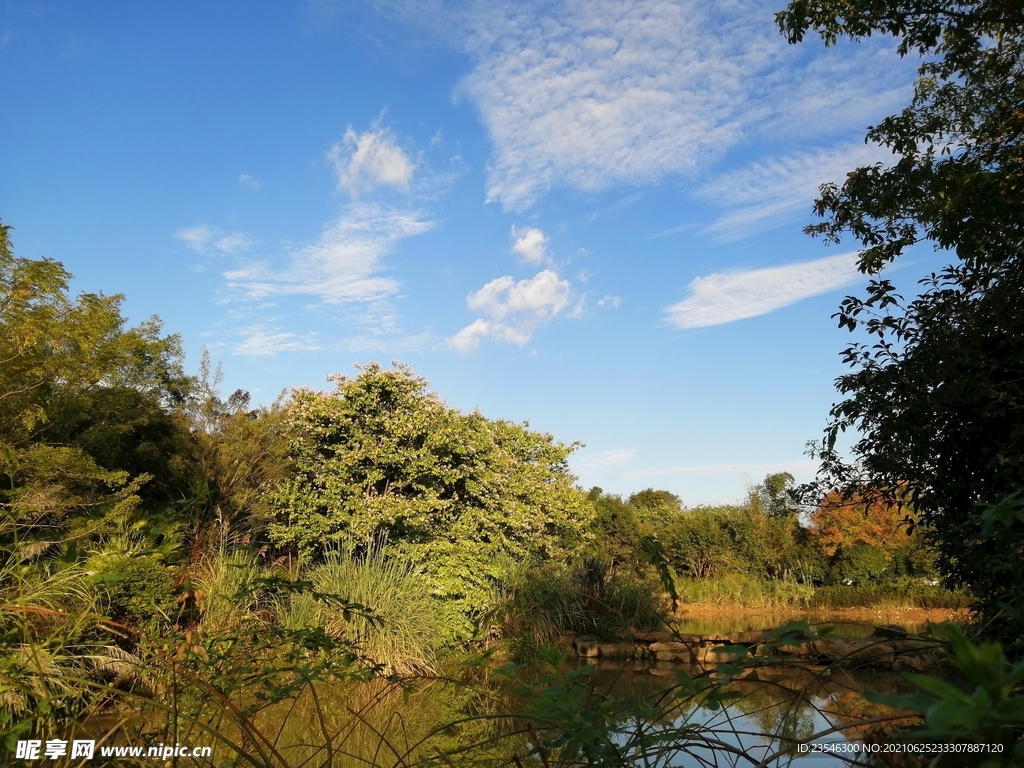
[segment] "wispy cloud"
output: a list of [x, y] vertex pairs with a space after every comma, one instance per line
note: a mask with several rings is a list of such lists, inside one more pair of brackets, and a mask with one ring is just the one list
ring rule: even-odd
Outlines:
[[250, 175], [245, 173], [239, 174], [238, 180], [239, 184], [251, 190], [259, 190], [262, 188], [262, 184], [256, 179]]
[[856, 267], [858, 254], [853, 252], [811, 261], [764, 269], [717, 273], [693, 279], [688, 287], [688, 297], [667, 309], [667, 320], [673, 326], [684, 329], [718, 325], [765, 314], [803, 299], [837, 289], [855, 282], [861, 276]]
[[238, 329], [237, 333], [243, 339], [234, 346], [233, 354], [244, 356], [272, 356], [287, 352], [304, 352], [321, 350], [322, 346], [315, 333], [302, 335], [258, 325]]
[[338, 188], [345, 190], [354, 198], [382, 186], [389, 186], [403, 192], [408, 192], [414, 172], [414, 165], [403, 150], [397, 145], [394, 135], [383, 128], [359, 133], [349, 127], [341, 141], [331, 147], [327, 155], [334, 166], [338, 181]]
[[574, 463], [584, 468], [618, 466], [629, 463], [635, 457], [635, 453], [632, 449], [620, 448], [598, 452], [592, 455], [579, 457]]
[[236, 253], [250, 249], [259, 242], [243, 232], [225, 233], [215, 227], [205, 224], [200, 224], [190, 227], [184, 228], [175, 233], [177, 238], [183, 242], [189, 249], [204, 255], [210, 255], [218, 252], [224, 254]]
[[474, 350], [482, 339], [488, 338], [524, 346], [539, 327], [569, 307], [572, 292], [569, 281], [562, 279], [553, 270], [544, 270], [532, 278], [517, 282], [509, 275], [491, 281], [467, 298], [467, 307], [486, 316], [476, 320], [445, 341], [448, 347], [463, 353]]
[[757, 161], [741, 168], [721, 175], [697, 189], [698, 195], [723, 208], [725, 213], [703, 230], [719, 241], [730, 241], [782, 223], [795, 217], [808, 217], [811, 203], [817, 196], [820, 185], [829, 182], [841, 183], [852, 168], [893, 158], [891, 153], [877, 146], [859, 142], [835, 148], [801, 152]]
[[[445, 16], [461, 19], [462, 41], [476, 63], [457, 91], [475, 104], [494, 145], [486, 196], [510, 209], [525, 209], [548, 190], [559, 185], [593, 192], [617, 184], [650, 184], [668, 175], [699, 172], [734, 145], [752, 138], [762, 140], [804, 130], [819, 139], [859, 130], [905, 92], [914, 75], [911, 65], [899, 65], [889, 43], [875, 41], [845, 50], [842, 64], [824, 64], [827, 54], [787, 45], [771, 24], [772, 5], [760, 0], [739, 0], [718, 4], [656, 0], [570, 0], [560, 4], [523, 3], [482, 5]], [[857, 78], [845, 76], [856, 68]]]
[[251, 300], [281, 295], [303, 295], [312, 296], [327, 304], [373, 301], [394, 294], [398, 289], [397, 280], [381, 275], [381, 261], [401, 240], [428, 231], [433, 225], [418, 212], [400, 211], [367, 203], [352, 203], [337, 220], [326, 226], [316, 242], [292, 254], [287, 265], [278, 269], [264, 262], [255, 262], [225, 273], [229, 286]]
[[606, 295], [597, 301], [597, 306], [602, 308], [607, 307], [617, 308], [621, 305], [622, 301], [621, 297], [612, 295]]
[[521, 256], [526, 263], [538, 264], [544, 261], [546, 257], [546, 247], [548, 239], [540, 229], [534, 228], [518, 228], [513, 226], [511, 233], [514, 240], [511, 250]]

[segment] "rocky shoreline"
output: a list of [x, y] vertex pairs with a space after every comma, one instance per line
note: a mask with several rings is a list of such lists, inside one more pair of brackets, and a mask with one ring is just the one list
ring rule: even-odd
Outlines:
[[868, 667], [890, 670], [921, 670], [921, 653], [935, 642], [909, 636], [902, 627], [877, 627], [869, 637], [857, 637], [835, 634], [795, 645], [781, 645], [771, 642], [764, 631], [741, 631], [722, 634], [690, 634], [665, 631], [631, 633], [630, 640], [612, 642], [581, 634], [572, 639], [572, 646], [578, 656], [589, 661], [606, 660], [633, 660], [661, 668], [671, 665], [694, 665], [705, 667], [737, 659], [741, 645], [749, 657], [763, 660], [764, 665], [794, 661], [826, 667], [839, 666], [846, 668]]

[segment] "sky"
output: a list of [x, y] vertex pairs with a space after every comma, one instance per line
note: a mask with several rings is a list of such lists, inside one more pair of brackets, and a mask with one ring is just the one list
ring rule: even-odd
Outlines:
[[[166, 332], [182, 335], [193, 372], [204, 346], [223, 365], [225, 392], [243, 387], [265, 405], [290, 387], [330, 388], [326, 375], [356, 373], [355, 363], [405, 361], [452, 406], [529, 424], [579, 448], [570, 462], [582, 485], [625, 495], [649, 487], [669, 489], [690, 505], [734, 502], [769, 472], [787, 471], [807, 481], [817, 468], [804, 449], [823, 432], [848, 336], [831, 318], [843, 296], [863, 288], [853, 241], [831, 246], [803, 234], [818, 187], [888, 155], [863, 141], [866, 128], [909, 102], [917, 62], [898, 59], [890, 39], [825, 47], [815, 38], [789, 46], [772, 23], [783, 0], [663, 0], [495, 3], [460, 0], [133, 3], [25, 1], [0, 6], [0, 214], [21, 257], [58, 259], [75, 277], [74, 290], [125, 294], [124, 310], [134, 323], [158, 314]], [[894, 280], [909, 287], [937, 265], [933, 254], [920, 252], [895, 267]]]

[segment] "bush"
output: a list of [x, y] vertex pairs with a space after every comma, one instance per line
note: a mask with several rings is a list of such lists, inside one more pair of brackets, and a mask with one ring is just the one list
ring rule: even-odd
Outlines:
[[108, 588], [110, 616], [115, 620], [142, 625], [161, 620], [171, 621], [177, 612], [177, 603], [172, 580], [167, 568], [154, 559], [145, 556], [120, 560], [114, 567], [111, 574], [118, 580], [111, 583]]
[[878, 580], [886, 569], [888, 563], [882, 551], [875, 547], [864, 543], [860, 543], [851, 547], [839, 549], [831, 561], [830, 574], [832, 581], [855, 586], [862, 586], [869, 582]]

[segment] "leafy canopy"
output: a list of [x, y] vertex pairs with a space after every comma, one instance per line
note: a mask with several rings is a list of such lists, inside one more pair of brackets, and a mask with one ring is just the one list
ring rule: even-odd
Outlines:
[[121, 296], [84, 293], [73, 299], [68, 294], [69, 274], [57, 261], [18, 258], [12, 252], [8, 226], [0, 225], [0, 512], [0, 537], [5, 545], [16, 524], [32, 541], [22, 542], [22, 554], [41, 551], [53, 543], [89, 535], [114, 518], [125, 519], [141, 501], [150, 482], [166, 491], [173, 475], [174, 457], [181, 447], [170, 410], [186, 399], [191, 380], [182, 373], [180, 340], [175, 336], [160, 336], [160, 323], [155, 317], [130, 329], [120, 311]]
[[281, 519], [270, 531], [277, 543], [294, 545], [314, 559], [337, 546], [368, 547], [386, 544], [392, 553], [423, 566], [434, 581], [436, 595], [464, 617], [485, 607], [492, 584], [510, 561], [568, 559], [589, 534], [593, 510], [568, 470], [567, 460], [575, 446], [558, 443], [550, 436], [507, 421], [487, 419], [478, 412], [464, 414], [445, 405], [410, 368], [399, 364], [389, 371], [371, 362], [355, 378], [337, 376], [335, 392], [297, 391], [288, 407], [289, 449], [295, 477], [282, 483], [274, 497]]
[[[838, 314], [840, 326], [874, 336], [872, 344], [854, 343], [843, 354], [852, 371], [836, 382], [845, 399], [833, 407], [823, 443], [823, 482], [851, 494], [869, 486], [890, 502], [897, 502], [905, 489], [938, 553], [937, 565], [951, 586], [971, 586], [986, 624], [994, 634], [1021, 645], [1024, 626], [1020, 609], [1003, 599], [1007, 577], [1018, 579], [1009, 590], [1020, 595], [1021, 520], [1010, 520], [1002, 536], [984, 535], [981, 513], [1024, 487], [1024, 238], [1024, 197], [1022, 191], [1024, 108], [1024, 6], [1016, 0], [943, 1], [925, 4], [895, 0], [796, 0], [775, 17], [782, 32], [794, 43], [812, 29], [829, 45], [842, 35], [856, 40], [878, 32], [896, 37], [901, 55], [917, 54], [922, 62], [911, 104], [870, 129], [866, 138], [894, 151], [893, 162], [854, 169], [842, 186], [824, 185], [814, 210], [823, 220], [806, 230], [833, 243], [850, 234], [863, 246], [859, 266], [874, 277], [864, 298], [846, 297]], [[914, 244], [926, 241], [951, 254], [952, 264], [923, 281], [921, 295], [907, 303], [879, 272]], [[850, 464], [834, 448], [840, 431], [859, 432]]]

